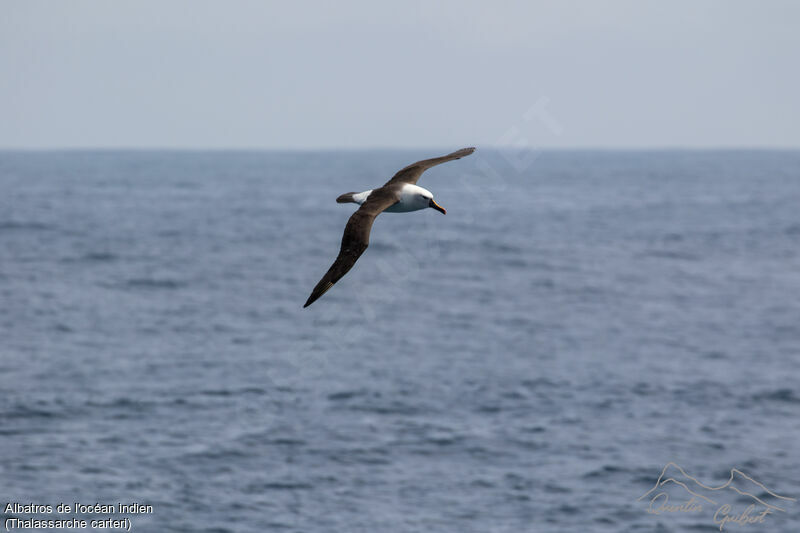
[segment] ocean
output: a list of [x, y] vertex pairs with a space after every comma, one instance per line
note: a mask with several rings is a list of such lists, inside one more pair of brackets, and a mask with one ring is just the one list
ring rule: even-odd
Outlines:
[[[337, 254], [343, 229], [355, 206], [335, 203], [338, 194], [378, 187], [404, 165], [451, 150], [282, 152], [132, 151], [0, 152], [0, 489], [5, 520], [127, 519], [132, 532], [549, 532], [720, 531], [720, 519], [753, 505], [751, 519], [768, 507], [760, 522], [723, 523], [724, 531], [800, 531], [800, 176], [799, 151], [493, 151], [479, 148], [475, 155], [428, 170], [419, 181], [448, 212], [383, 213], [374, 223], [370, 247], [347, 276], [307, 310], [301, 307]], [[716, 489], [732, 477], [740, 492], [725, 488], [696, 495], [704, 509], [675, 510], [645, 496], [665, 469], [672, 474], [670, 505], [685, 502], [690, 478]], [[93, 530], [119, 531], [108, 521]]]

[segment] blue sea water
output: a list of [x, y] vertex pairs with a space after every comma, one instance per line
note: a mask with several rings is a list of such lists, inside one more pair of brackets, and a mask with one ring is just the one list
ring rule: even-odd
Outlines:
[[[535, 532], [720, 531], [709, 513], [649, 513], [642, 499], [669, 461], [708, 485], [722, 485], [736, 467], [778, 495], [800, 497], [800, 151], [494, 152], [480, 149], [473, 156], [429, 170], [420, 181], [448, 211], [381, 215], [374, 224], [370, 247], [349, 274], [307, 310], [301, 306], [337, 254], [342, 229], [354, 206], [335, 204], [336, 195], [380, 185], [401, 167], [439, 151], [263, 152], [0, 152], [0, 504], [131, 503], [153, 505], [153, 513], [129, 516], [135, 532]], [[762, 524], [726, 525], [725, 531], [800, 531], [800, 502], [787, 501]], [[5, 512], [8, 517], [56, 517]]]

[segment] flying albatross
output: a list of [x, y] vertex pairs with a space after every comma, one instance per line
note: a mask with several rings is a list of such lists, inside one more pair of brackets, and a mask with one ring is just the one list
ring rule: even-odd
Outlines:
[[424, 171], [434, 166], [472, 154], [476, 148], [468, 147], [444, 156], [416, 162], [400, 170], [382, 187], [358, 193], [352, 192], [337, 197], [337, 203], [355, 203], [361, 206], [350, 218], [344, 230], [340, 251], [332, 266], [317, 284], [303, 307], [307, 307], [319, 298], [350, 270], [368, 246], [370, 233], [374, 219], [382, 212], [410, 212], [430, 207], [446, 215], [446, 210], [436, 203], [431, 192], [415, 184]]

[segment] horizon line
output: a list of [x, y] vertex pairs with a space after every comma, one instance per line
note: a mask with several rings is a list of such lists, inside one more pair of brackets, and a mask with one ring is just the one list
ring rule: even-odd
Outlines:
[[[259, 146], [97, 146], [0, 146], [0, 152], [112, 152], [116, 151], [133, 152], [300, 152], [340, 152], [446, 150], [456, 145], [399, 146], [359, 146], [355, 147], [319, 146], [299, 147]], [[778, 145], [716, 145], [690, 146], [668, 145], [636, 146], [594, 146], [590, 145], [580, 146], [537, 146], [533, 145], [524, 147], [503, 145], [475, 145], [480, 149], [491, 151], [524, 151], [557, 152], [578, 151], [609, 152], [622, 151], [629, 152], [714, 151], [800, 151], [800, 146]]]

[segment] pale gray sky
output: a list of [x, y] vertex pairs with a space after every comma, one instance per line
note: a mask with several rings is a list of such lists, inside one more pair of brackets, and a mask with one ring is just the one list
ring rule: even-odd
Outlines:
[[4, 1], [0, 13], [0, 147], [345, 148], [532, 144], [538, 147], [800, 147], [800, 1], [691, 1], [413, 2], [304, 2], [167, 0], [93, 1]]

